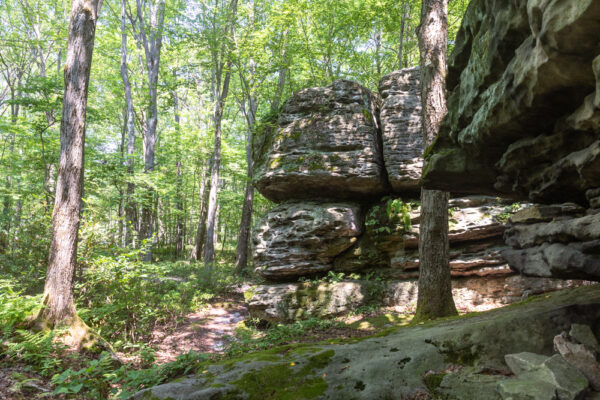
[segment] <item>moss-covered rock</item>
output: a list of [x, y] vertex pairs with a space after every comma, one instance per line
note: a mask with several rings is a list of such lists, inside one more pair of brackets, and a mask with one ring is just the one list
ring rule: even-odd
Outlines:
[[346, 80], [339, 80], [326, 87], [304, 89], [293, 95], [282, 108], [277, 120], [272, 115], [260, 124], [253, 141], [254, 157], [254, 174], [257, 190], [266, 197], [277, 202], [293, 199], [307, 199], [323, 198], [339, 200], [352, 200], [376, 198], [388, 192], [389, 187], [386, 180], [380, 143], [381, 139], [377, 119], [379, 103], [377, 96], [358, 83]]
[[[133, 399], [162, 399], [175, 398], [183, 400], [216, 399], [251, 399], [288, 398], [286, 393], [297, 389], [305, 398], [338, 399], [408, 398], [417, 392], [442, 390], [451, 393], [449, 387], [450, 377], [458, 367], [480, 368], [489, 372], [507, 370], [503, 355], [527, 351], [549, 355], [553, 353], [553, 339], [555, 335], [568, 329], [575, 322], [596, 326], [600, 321], [600, 286], [596, 285], [558, 292], [505, 308], [463, 318], [458, 317], [411, 327], [398, 327], [375, 337], [336, 344], [325, 344], [302, 351], [303, 345], [268, 351], [273, 358], [268, 361], [261, 360], [260, 353], [246, 355], [241, 359], [205, 366], [206, 372], [179, 382], [162, 385], [138, 393]], [[451, 394], [445, 398], [467, 400], [481, 399], [480, 394], [463, 389], [461, 398]], [[432, 380], [429, 389], [423, 380], [429, 371], [444, 375]], [[277, 379], [267, 376], [267, 372], [272, 373]]]

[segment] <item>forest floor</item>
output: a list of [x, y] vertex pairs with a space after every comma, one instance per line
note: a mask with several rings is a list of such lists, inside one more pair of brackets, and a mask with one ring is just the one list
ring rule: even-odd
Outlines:
[[[265, 324], [250, 318], [243, 293], [248, 287], [248, 283], [239, 284], [227, 288], [204, 304], [201, 308], [191, 310], [176, 321], [155, 326], [149, 334], [143, 346], [151, 353], [150, 359], [144, 360], [140, 352], [118, 352], [119, 358], [126, 363], [124, 367], [129, 371], [152, 374], [160, 373], [162, 367], [180, 366], [196, 362], [193, 357], [198, 356], [216, 360], [287, 344], [320, 342], [329, 340], [370, 336], [393, 326], [409, 324], [414, 314], [414, 304], [403, 307], [369, 307], [332, 319], [314, 319], [287, 324]], [[28, 367], [28, 360], [5, 362], [0, 354], [0, 400], [23, 400], [43, 397], [54, 399], [81, 398], [93, 398], [52, 394], [57, 388], [48, 376], [41, 376], [39, 367], [36, 371]], [[461, 296], [455, 296], [456, 306], [460, 313], [486, 310], [499, 307], [498, 303], [473, 304]], [[81, 360], [65, 361], [73, 371], [79, 370], [77, 379], [83, 379], [80, 372], [85, 370]], [[120, 390], [121, 383], [107, 383], [109, 388]], [[76, 382], [74, 373], [68, 382]], [[64, 359], [64, 355], [53, 354], [53, 357], [60, 357]], [[180, 358], [192, 355], [186, 360]]]
[[206, 308], [186, 315], [184, 321], [173, 329], [164, 326], [155, 329], [152, 333], [152, 341], [148, 344], [156, 350], [155, 357], [155, 363], [162, 364], [175, 361], [178, 355], [193, 351], [201, 353], [222, 353], [226, 347], [234, 338], [236, 325], [248, 318], [247, 307], [243, 300], [243, 295], [220, 298], [215, 302], [208, 304]]

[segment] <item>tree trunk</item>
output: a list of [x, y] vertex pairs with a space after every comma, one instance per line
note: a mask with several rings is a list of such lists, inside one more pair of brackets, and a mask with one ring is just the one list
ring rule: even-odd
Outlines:
[[84, 150], [87, 97], [97, 17], [103, 0], [72, 0], [66, 63], [64, 71], [65, 88], [63, 102], [61, 125], [61, 140], [60, 157], [53, 216], [52, 239], [49, 254], [49, 260], [42, 303], [46, 306], [42, 311], [41, 318], [47, 325], [54, 326], [60, 323], [72, 323], [76, 316], [73, 295], [72, 281], [77, 259], [77, 245], [83, 183]]
[[205, 266], [209, 268], [213, 263], [215, 258], [214, 239], [216, 220], [217, 200], [217, 196], [219, 180], [219, 173], [221, 157], [221, 126], [223, 107], [223, 102], [220, 97], [215, 104], [214, 119], [215, 129], [213, 160], [211, 167], [210, 180], [210, 187], [209, 191], [206, 224], [206, 235], [204, 249], [204, 260]]
[[404, 64], [403, 61], [403, 55], [405, 28], [406, 20], [409, 16], [406, 10], [408, 3], [406, 0], [403, 0], [402, 5], [402, 11], [400, 29], [400, 35], [398, 49], [398, 69], [402, 69]]
[[[218, 190], [221, 155], [222, 120], [225, 101], [228, 95], [231, 73], [232, 62], [230, 53], [227, 46], [223, 46], [223, 52], [218, 56], [212, 56], [217, 62], [215, 85], [216, 101], [214, 109], [213, 118], [215, 130], [213, 160], [211, 171], [210, 189], [208, 203], [206, 240], [204, 248], [204, 262], [207, 269], [211, 267], [215, 259], [215, 232], [217, 204], [217, 194]], [[237, 10], [237, 0], [232, 0], [229, 7], [230, 15], [226, 32], [233, 38], [234, 26]], [[221, 85], [221, 79], [223, 71], [225, 75]], [[227, 59], [226, 63], [223, 61]]]
[[134, 228], [137, 224], [136, 208], [133, 200], [135, 191], [135, 187], [132, 181], [134, 172], [133, 165], [133, 157], [135, 149], [135, 119], [131, 86], [128, 75], [127, 54], [126, 8], [126, 0], [121, 0], [121, 36], [122, 40], [121, 53], [121, 62], [120, 71], [124, 86], [126, 105], [127, 150], [125, 163], [129, 177], [127, 185], [125, 203], [125, 237], [124, 241], [126, 246], [133, 245]]
[[[420, 258], [416, 320], [427, 320], [457, 314], [451, 291], [451, 279], [448, 255], [449, 250], [448, 237], [448, 192], [421, 189], [421, 215], [419, 245], [419, 260]], [[424, 149], [432, 142], [438, 133], [441, 122], [447, 112], [445, 80], [447, 39], [448, 29], [447, 20], [448, 0], [424, 0], [422, 4], [421, 21], [419, 34], [422, 98], [422, 120], [424, 143]]]
[[[146, 112], [145, 130], [143, 139], [144, 159], [144, 171], [147, 175], [154, 171], [156, 136], [158, 119], [157, 99], [160, 58], [162, 43], [165, 9], [165, 1], [150, 2], [150, 31], [148, 36], [142, 10], [143, 6], [141, 0], [136, 0], [139, 29], [139, 34], [144, 50], [146, 64], [148, 84], [148, 106]], [[152, 246], [154, 238], [153, 219], [154, 189], [150, 186], [145, 189], [141, 227], [143, 240], [146, 240], [147, 248], [143, 256], [144, 261], [152, 262]]]
[[189, 258], [194, 261], [199, 261], [202, 257], [206, 234], [206, 218], [208, 207], [208, 199], [210, 187], [206, 181], [207, 179], [206, 170], [203, 169], [201, 181], [201, 186], [199, 191], [200, 199], [200, 213], [193, 247]]
[[[183, 184], [182, 167], [182, 163], [179, 158], [176, 162], [176, 208], [177, 212], [176, 217], [176, 233], [175, 237], [176, 247], [175, 252], [178, 259], [183, 252], [184, 242], [184, 218], [183, 199], [182, 190]], [[179, 99], [176, 88], [173, 92], [175, 123], [177, 134], [177, 138], [178, 158], [181, 153], [179, 148], [180, 132]]]

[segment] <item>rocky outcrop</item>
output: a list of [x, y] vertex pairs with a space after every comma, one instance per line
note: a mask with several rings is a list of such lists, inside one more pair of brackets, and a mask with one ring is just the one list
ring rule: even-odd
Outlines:
[[388, 184], [385, 175], [378, 122], [378, 98], [369, 90], [355, 82], [344, 80], [339, 80], [324, 88], [312, 88], [301, 90], [290, 98], [283, 107], [276, 122], [263, 123], [262, 130], [256, 133], [253, 144], [255, 187], [267, 198], [277, 202], [288, 200], [328, 198], [338, 200], [377, 198], [388, 191]]
[[[418, 277], [418, 243], [420, 216], [420, 209], [418, 203], [404, 203], [398, 199], [391, 198], [372, 206], [366, 213], [365, 232], [350, 249], [336, 258], [333, 267], [334, 271], [349, 272], [369, 271], [376, 269], [395, 279], [409, 279]], [[452, 273], [454, 277], [478, 275], [491, 275], [502, 272], [511, 273], [499, 252], [506, 248], [502, 240], [505, 219], [516, 210], [511, 204], [492, 197], [480, 196], [452, 199], [449, 204], [450, 225], [449, 229], [450, 253]]]
[[[250, 288], [245, 294], [248, 304], [248, 309], [251, 317], [270, 322], [292, 322], [298, 320], [313, 318], [328, 318], [349, 313], [363, 306], [380, 306], [393, 307], [398, 312], [411, 312], [417, 300], [418, 288], [416, 280], [384, 280], [375, 278], [370, 280], [358, 280], [335, 282], [311, 282], [280, 284], [260, 285]], [[453, 279], [452, 284], [453, 297], [463, 312], [483, 311], [516, 302], [533, 295], [582, 285], [582, 281], [568, 281], [556, 279], [534, 278], [511, 274], [509, 269], [508, 274], [496, 276], [486, 275], [486, 279], [482, 279], [478, 276], [462, 279]]]
[[506, 243], [513, 248], [502, 251], [502, 255], [513, 269], [525, 275], [544, 277], [557, 277], [567, 279], [575, 279], [600, 280], [600, 212], [590, 212], [572, 203], [560, 206], [534, 206], [517, 213], [511, 217], [509, 225], [505, 233]]
[[383, 100], [380, 113], [384, 163], [393, 191], [399, 193], [416, 192], [420, 190], [420, 180], [423, 161], [423, 141], [421, 124], [420, 68], [409, 68], [393, 72], [382, 78], [379, 84], [379, 92]]
[[[600, 288], [596, 285], [549, 294], [535, 300], [478, 315], [410, 327], [393, 327], [375, 337], [330, 344], [295, 345], [247, 355], [237, 359], [198, 366], [202, 373], [142, 391], [134, 396], [135, 400], [176, 398], [183, 400], [194, 400], [215, 398], [244, 399], [277, 398], [356, 399], [419, 398], [437, 397], [464, 400], [501, 399], [496, 387], [500, 381], [508, 380], [504, 355], [527, 352], [550, 356], [553, 352], [553, 340], [556, 335], [569, 329], [573, 323], [595, 326], [600, 320]], [[476, 369], [479, 373], [469, 375], [472, 379], [455, 379], [461, 371], [472, 371]], [[547, 365], [552, 371], [556, 371], [553, 366]]]
[[600, 2], [593, 0], [562, 2], [542, 0], [516, 2], [477, 0], [471, 2], [456, 40], [456, 46], [450, 58], [447, 81], [449, 113], [442, 126], [439, 137], [429, 153], [423, 176], [424, 185], [429, 188], [506, 195], [543, 203], [555, 203], [570, 201], [595, 208], [600, 204], [600, 72], [600, 43], [597, 38], [600, 30]]
[[287, 202], [276, 207], [267, 213], [255, 235], [255, 262], [262, 266], [260, 273], [265, 277], [277, 280], [305, 275], [309, 275], [330, 270], [333, 264], [333, 258], [351, 246], [362, 232], [363, 226], [361, 211], [359, 204], [343, 203]]

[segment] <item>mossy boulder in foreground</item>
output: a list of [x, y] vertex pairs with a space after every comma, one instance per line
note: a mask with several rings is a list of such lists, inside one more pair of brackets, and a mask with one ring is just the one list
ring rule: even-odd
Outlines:
[[[247, 355], [241, 358], [206, 366], [201, 374], [139, 392], [132, 399], [177, 399], [181, 400], [222, 399], [407, 399], [428, 393], [451, 399], [481, 399], [482, 394], [498, 399], [497, 381], [508, 378], [501, 374], [489, 378], [490, 371], [507, 371], [504, 355], [523, 352], [553, 355], [553, 337], [577, 323], [591, 326], [597, 336], [600, 323], [600, 286], [594, 285], [549, 294], [494, 311], [405, 328], [392, 328], [376, 336], [361, 340], [331, 341], [309, 346], [305, 345], [289, 346]], [[461, 380], [457, 374], [466, 374]]]

